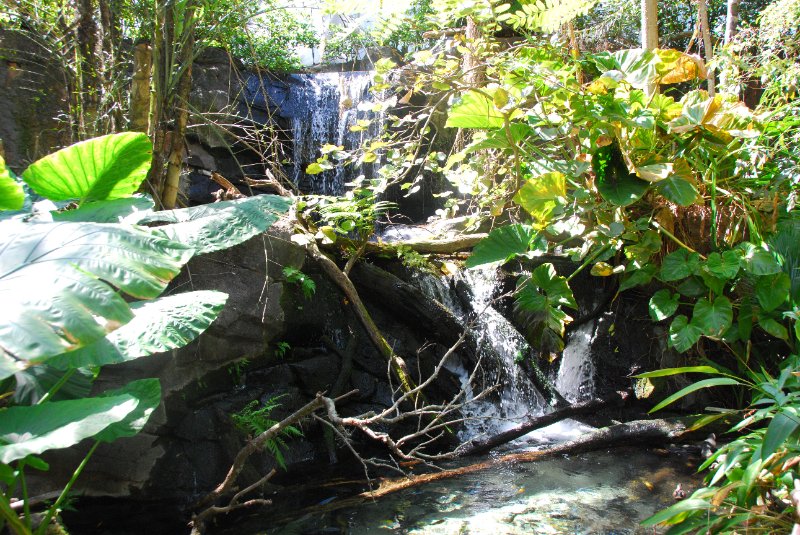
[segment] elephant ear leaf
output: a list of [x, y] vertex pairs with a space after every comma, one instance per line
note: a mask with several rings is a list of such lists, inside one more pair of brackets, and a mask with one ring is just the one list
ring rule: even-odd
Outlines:
[[292, 201], [284, 197], [272, 195], [258, 195], [258, 196], [197, 206], [184, 209], [160, 211], [147, 215], [139, 219], [138, 223], [167, 223], [157, 229], [171, 239], [188, 244], [195, 248], [197, 254], [204, 254], [234, 246], [264, 231], [279, 219], [280, 215], [288, 211]]
[[23, 207], [25, 196], [21, 184], [15, 180], [11, 173], [6, 166], [4, 160], [0, 155], [0, 210], [18, 210]]
[[93, 437], [102, 441], [111, 441], [117, 438], [134, 435], [143, 427], [152, 412], [160, 402], [160, 385], [157, 379], [144, 379], [130, 383], [121, 389], [109, 392], [97, 397], [63, 401], [56, 401], [30, 406], [18, 406], [5, 409], [0, 424], [0, 462], [7, 464], [15, 460], [50, 450], [70, 447], [84, 439]]
[[65, 201], [74, 200], [80, 203], [86, 202], [124, 198], [135, 193], [146, 176], [149, 169], [152, 155], [152, 146], [146, 134], [136, 132], [128, 132], [108, 135], [80, 142], [53, 153], [33, 163], [24, 171], [22, 178], [36, 193], [54, 201]]
[[0, 242], [0, 297], [3, 305], [0, 309], [0, 380], [34, 364], [42, 363], [52, 357], [94, 342], [135, 317], [130, 307], [117, 289], [133, 297], [147, 299], [157, 297], [193, 254], [192, 248], [169, 240], [159, 233], [139, 228], [110, 224], [64, 222], [27, 224], [14, 221], [5, 222]]

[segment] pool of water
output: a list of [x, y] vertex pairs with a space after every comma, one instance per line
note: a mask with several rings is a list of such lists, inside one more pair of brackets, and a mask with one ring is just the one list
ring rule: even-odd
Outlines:
[[674, 503], [673, 492], [678, 484], [690, 491], [697, 487], [696, 462], [680, 455], [665, 455], [638, 449], [618, 449], [611, 452], [597, 452], [527, 463], [511, 464], [410, 489], [356, 507], [323, 514], [307, 515], [279, 527], [262, 527], [267, 533], [294, 534], [340, 533], [345, 534], [471, 534], [475, 535], [524, 534], [653, 534], [653, 529], [640, 527], [639, 522], [661, 508]]

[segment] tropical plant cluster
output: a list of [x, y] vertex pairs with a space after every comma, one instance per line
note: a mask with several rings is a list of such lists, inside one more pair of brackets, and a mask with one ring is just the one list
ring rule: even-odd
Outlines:
[[[167, 292], [168, 284], [193, 255], [228, 248], [266, 230], [290, 204], [281, 197], [263, 196], [168, 212], [154, 212], [154, 200], [137, 192], [148, 170], [153, 146], [143, 133], [123, 133], [96, 138], [67, 147], [30, 165], [19, 179], [4, 166], [0, 179], [1, 228], [0, 285], [4, 305], [0, 318], [0, 376], [3, 404], [0, 414], [0, 522], [15, 533], [45, 533], [59, 513], [75, 483], [99, 445], [139, 433], [161, 400], [159, 379], [141, 378], [112, 391], [97, 391], [91, 387], [103, 366], [121, 363], [184, 346], [205, 331], [223, 309], [228, 295], [215, 291]], [[87, 439], [91, 446], [58, 497], [41, 514], [34, 513], [26, 483], [26, 472], [50, 469], [41, 456], [49, 451], [71, 447]]]

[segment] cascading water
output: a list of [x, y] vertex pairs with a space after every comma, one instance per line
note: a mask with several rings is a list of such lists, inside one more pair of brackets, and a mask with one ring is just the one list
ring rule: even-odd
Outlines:
[[[287, 96], [288, 100], [283, 107], [293, 110], [290, 117], [293, 148], [292, 162], [290, 172], [295, 184], [304, 192], [338, 196], [344, 192], [345, 184], [360, 174], [369, 179], [377, 169], [378, 162], [357, 167], [353, 166], [341, 167], [315, 175], [307, 175], [304, 170], [320, 156], [320, 147], [326, 144], [340, 146], [347, 151], [357, 147], [366, 139], [378, 138], [382, 130], [383, 119], [372, 111], [370, 89], [374, 72], [368, 71], [292, 75], [294, 86]], [[366, 129], [355, 131], [350, 129], [360, 126], [358, 122], [372, 120]]]

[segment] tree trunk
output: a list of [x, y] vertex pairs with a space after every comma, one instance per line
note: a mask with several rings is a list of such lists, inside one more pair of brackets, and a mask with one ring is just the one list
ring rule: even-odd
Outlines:
[[81, 101], [80, 117], [79, 121], [80, 135], [84, 137], [93, 137], [96, 133], [101, 90], [100, 75], [102, 71], [102, 64], [101, 41], [95, 15], [95, 6], [93, 0], [79, 0], [77, 5], [78, 11], [78, 39], [79, 61], [78, 61]]
[[[310, 507], [296, 514], [321, 514], [356, 506], [367, 501], [372, 501], [415, 486], [472, 473], [497, 468], [510, 463], [533, 462], [559, 455], [565, 455], [596, 450], [618, 445], [630, 446], [655, 443], [660, 444], [667, 442], [683, 442], [702, 439], [709, 432], [693, 430], [692, 425], [696, 417], [654, 420], [637, 420], [598, 429], [573, 440], [559, 444], [540, 450], [509, 454], [464, 467], [419, 475], [411, 475], [403, 478], [382, 480], [378, 488], [352, 497], [334, 501], [325, 505]], [[288, 520], [285, 516], [274, 520]]]
[[585, 402], [573, 404], [527, 421], [512, 428], [493, 436], [475, 439], [461, 445], [457, 450], [458, 456], [463, 457], [483, 453], [538, 429], [545, 427], [562, 420], [576, 416], [599, 411], [609, 407], [619, 407], [632, 397], [629, 392], [619, 392], [609, 397], [602, 399], [593, 399]]
[[727, 8], [726, 25], [724, 37], [724, 45], [727, 46], [736, 34], [738, 29], [739, 12], [740, 4], [740, 0], [727, 0]]
[[[698, 4], [698, 18], [700, 25], [704, 51], [705, 61], [707, 65], [710, 62], [713, 56], [713, 46], [709, 27], [708, 16], [708, 8], [706, 0], [697, 0]], [[716, 93], [715, 78], [712, 70], [708, 72], [708, 90], [709, 96], [713, 97]]]
[[150, 96], [151, 76], [153, 64], [152, 50], [149, 43], [138, 43], [134, 49], [133, 74], [130, 95], [130, 130], [147, 133], [150, 129]]
[[180, 72], [172, 104], [172, 108], [175, 119], [175, 128], [172, 134], [172, 138], [170, 154], [168, 161], [166, 178], [162, 194], [162, 204], [164, 208], [171, 209], [175, 207], [180, 184], [180, 174], [182, 169], [185, 152], [185, 136], [188, 119], [188, 101], [191, 87], [192, 66], [194, 51], [195, 4], [190, 1], [185, 8], [183, 26], [183, 33], [177, 59], [175, 63]]
[[[641, 48], [645, 50], [653, 50], [658, 48], [659, 42], [658, 35], [657, 0], [641, 0]], [[657, 90], [657, 84], [653, 80], [645, 88], [646, 95], [653, 95]]]

